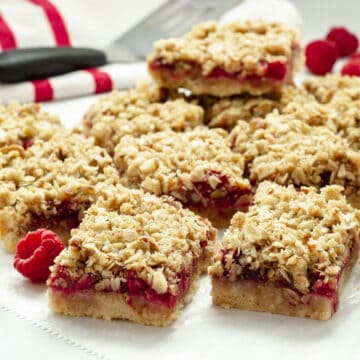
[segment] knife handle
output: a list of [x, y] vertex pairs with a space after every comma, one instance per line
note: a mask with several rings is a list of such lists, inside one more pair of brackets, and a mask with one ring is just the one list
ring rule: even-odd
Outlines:
[[102, 51], [88, 48], [62, 47], [40, 47], [38, 48], [27, 48], [7, 51], [0, 54], [0, 82], [9, 83], [13, 83], [31, 80], [35, 80], [57, 75], [85, 68], [100, 66], [106, 64], [106, 56]]

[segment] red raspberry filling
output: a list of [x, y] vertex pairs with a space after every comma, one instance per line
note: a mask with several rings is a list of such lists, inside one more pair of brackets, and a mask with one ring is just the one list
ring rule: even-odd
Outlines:
[[[30, 227], [33, 229], [43, 228], [47, 228], [52, 226], [56, 227], [60, 227], [66, 230], [70, 230], [78, 226], [80, 222], [79, 211], [75, 209], [75, 204], [68, 200], [64, 200], [61, 204], [56, 204], [51, 200], [47, 201], [48, 209], [56, 209], [56, 215], [52, 215], [51, 217], [46, 217], [41, 215], [33, 214], [31, 223]], [[84, 203], [84, 208], [88, 208], [88, 205]]]
[[[285, 64], [279, 61], [275, 61], [270, 63], [262, 62], [261, 64], [265, 69], [264, 76], [259, 76], [255, 74], [244, 76], [242, 76], [238, 73], [231, 73], [227, 72], [224, 68], [220, 67], [216, 67], [205, 77], [208, 79], [212, 79], [225, 78], [242, 81], [250, 81], [255, 83], [259, 83], [262, 78], [266, 78], [272, 80], [278, 81], [282, 81], [285, 79], [287, 72], [287, 68]], [[191, 75], [198, 76], [200, 72], [200, 68], [197, 64], [190, 62], [183, 62], [187, 70], [184, 70], [182, 67], [178, 68], [175, 63], [169, 63], [165, 62], [163, 58], [156, 58], [149, 64], [150, 68], [154, 70], [163, 71], [167, 73], [174, 78], [178, 78], [182, 76]], [[192, 71], [187, 69], [192, 68]]]
[[34, 144], [34, 143], [33, 139], [25, 139], [23, 140], [22, 141], [22, 145], [24, 149], [25, 150], [26, 150]]
[[354, 53], [357, 49], [359, 45], [359, 41], [355, 34], [350, 32], [344, 27], [332, 27], [326, 36], [326, 40], [330, 41], [334, 43], [338, 51], [338, 56], [343, 57], [348, 56]]
[[305, 50], [306, 61], [306, 65], [310, 72], [317, 75], [323, 75], [331, 71], [336, 61], [338, 56], [338, 52], [336, 46], [332, 42], [324, 40], [316, 40], [309, 43]]
[[50, 273], [49, 267], [53, 265], [55, 257], [63, 250], [64, 245], [55, 233], [45, 229], [40, 229], [33, 232], [29, 232], [25, 237], [18, 242], [14, 262], [14, 266], [17, 271], [34, 282], [38, 282], [45, 281], [48, 277]]
[[[142, 279], [136, 276], [135, 271], [124, 271], [121, 277], [126, 279], [126, 281], [121, 283], [117, 293], [125, 293], [129, 295], [128, 304], [132, 305], [134, 300], [140, 297], [147, 302], [153, 304], [172, 309], [176, 306], [178, 299], [182, 298], [189, 288], [190, 282], [190, 274], [183, 271], [178, 275], [179, 292], [176, 296], [169, 293], [159, 294], [146, 282]], [[48, 286], [56, 290], [62, 291], [67, 294], [71, 294], [82, 291], [94, 290], [97, 283], [101, 281], [102, 277], [100, 275], [88, 274], [82, 276], [78, 278], [71, 277], [66, 268], [61, 266], [58, 266], [56, 275], [51, 275], [48, 281]], [[102, 291], [105, 292], [115, 292], [110, 286]], [[66, 283], [66, 287], [64, 287], [57, 285], [59, 279], [62, 279], [61, 284]], [[196, 261], [192, 269], [196, 270], [197, 264]]]
[[[195, 203], [190, 199], [188, 200], [188, 204], [196, 207], [202, 206], [200, 207], [216, 209], [223, 215], [230, 209], [236, 211], [238, 210], [243, 211], [247, 211], [251, 201], [252, 190], [250, 186], [245, 188], [240, 188], [237, 186], [231, 185], [227, 175], [223, 174], [219, 171], [213, 170], [209, 170], [206, 176], [214, 176], [218, 178], [219, 182], [214, 190], [211, 186], [208, 181], [199, 181], [193, 182], [195, 192], [200, 198], [200, 203]], [[212, 197], [213, 191], [223, 191], [227, 194], [222, 197]]]
[[[309, 276], [310, 284], [311, 294], [316, 294], [325, 297], [331, 301], [333, 313], [337, 311], [339, 304], [338, 286], [339, 280], [341, 274], [340, 272], [336, 278], [335, 283], [325, 282], [323, 275], [317, 274], [313, 274]], [[251, 269], [249, 265], [247, 265], [242, 268], [242, 273], [236, 278], [240, 281], [252, 281], [258, 283], [263, 283], [269, 280], [267, 277], [260, 273], [259, 269], [255, 270]], [[292, 290], [297, 293], [300, 297], [304, 295], [295, 288], [294, 286], [284, 279], [280, 279], [275, 282], [275, 286], [282, 288], [287, 288]], [[228, 250], [222, 248], [222, 263], [225, 268], [226, 258]], [[233, 256], [237, 263], [240, 263], [239, 259], [241, 255], [235, 253]], [[348, 262], [350, 258], [346, 258], [343, 265], [343, 270]], [[228, 277], [228, 271], [224, 271], [223, 277]], [[352, 252], [353, 246], [350, 250], [350, 254]]]
[[[286, 66], [283, 62], [279, 61], [275, 61], [273, 62], [263, 62], [261, 65], [265, 67], [265, 72], [264, 77], [272, 80], [281, 81], [285, 79], [287, 72]], [[237, 73], [229, 73], [224, 69], [220, 67], [215, 67], [207, 76], [208, 79], [214, 79], [218, 78], [223, 77], [231, 79], [237, 79], [246, 81], [250, 81], [257, 82], [261, 80], [262, 76], [256, 75], [254, 74], [246, 76], [241, 76]]]

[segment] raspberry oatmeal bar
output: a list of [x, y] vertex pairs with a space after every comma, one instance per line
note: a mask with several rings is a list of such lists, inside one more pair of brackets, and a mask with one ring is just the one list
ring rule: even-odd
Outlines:
[[15, 145], [19, 145], [25, 150], [31, 146], [36, 139], [48, 140], [56, 133], [63, 131], [63, 127], [57, 117], [41, 110], [41, 106], [38, 104], [27, 104], [21, 105], [15, 102], [11, 102], [8, 106], [0, 105], [0, 147]]
[[191, 300], [200, 273], [208, 263], [216, 236], [216, 230], [205, 220], [185, 209], [175, 200], [169, 197], [159, 197], [136, 190], [129, 190], [119, 186], [115, 188], [109, 187], [107, 199], [101, 199], [88, 210], [79, 228], [73, 231], [68, 247], [56, 259], [48, 281], [48, 291], [50, 306], [57, 313], [76, 316], [88, 316], [107, 319], [125, 319], [147, 325], [166, 326], [178, 317], [180, 308]]
[[310, 95], [303, 89], [292, 86], [286, 86], [280, 94], [271, 94], [259, 96], [253, 96], [246, 94], [220, 98], [211, 96], [206, 96], [200, 97], [198, 101], [205, 111], [205, 123], [210, 127], [220, 127], [230, 131], [236, 125], [239, 120], [248, 121], [257, 117], [262, 118], [276, 109], [280, 112], [285, 108], [290, 108], [289, 103], [299, 104], [300, 107], [309, 100]]
[[227, 133], [221, 129], [209, 129], [200, 127], [185, 133], [179, 133], [168, 131], [145, 135], [139, 138], [128, 136], [124, 137], [116, 148], [114, 158], [115, 164], [119, 171], [124, 185], [133, 188], [140, 188], [157, 196], [170, 195], [181, 201], [185, 205], [207, 217], [217, 226], [225, 226], [234, 212], [238, 210], [246, 211], [250, 203], [252, 191], [248, 181], [243, 178], [243, 160], [241, 155], [233, 153], [227, 143]]
[[214, 303], [223, 307], [266, 312], [324, 320], [330, 319], [338, 308], [340, 292], [358, 257], [360, 212], [353, 209], [342, 194], [342, 187], [335, 185], [325, 187], [319, 192], [314, 188], [303, 188], [296, 190], [293, 186], [285, 187], [269, 182], [260, 184], [254, 198], [254, 203], [246, 214], [238, 213], [233, 217], [231, 226], [225, 234], [215, 256], [214, 263], [208, 268], [212, 278], [212, 294]]
[[190, 90], [194, 94], [208, 94], [218, 96], [227, 96], [236, 94], [247, 93], [258, 95], [271, 92], [279, 92], [285, 84], [292, 82], [293, 73], [297, 65], [300, 53], [299, 35], [295, 30], [283, 24], [258, 21], [235, 22], [222, 25], [213, 21], [195, 25], [190, 32], [181, 38], [175, 39], [161, 40], [155, 43], [154, 52], [148, 59], [148, 66], [150, 73], [159, 84], [166, 88], [176, 88], [183, 87]]
[[242, 154], [245, 158], [247, 172], [251, 182], [255, 185], [266, 180], [273, 181], [281, 185], [312, 186], [319, 188], [332, 184], [342, 185], [345, 189], [345, 194], [352, 205], [358, 207], [360, 203], [360, 153], [351, 149], [347, 141], [324, 126], [311, 126], [300, 120], [293, 114], [280, 115], [275, 112], [262, 119], [255, 119], [249, 123], [241, 122], [235, 127], [230, 135], [230, 139], [234, 151]]
[[217, 98], [208, 96], [202, 99], [202, 104], [205, 110], [205, 122], [210, 128], [219, 127], [230, 130], [234, 127], [239, 120], [249, 121], [254, 117], [264, 117], [274, 109], [279, 109], [281, 106], [280, 99], [262, 96], [254, 96], [245, 95], [240, 96]]
[[105, 148], [112, 155], [115, 147], [124, 135], [141, 136], [139, 135], [171, 129], [175, 131], [183, 131], [187, 128], [191, 128], [203, 123], [203, 119], [204, 113], [202, 108], [194, 104], [188, 103], [183, 99], [165, 100], [161, 91], [159, 88], [153, 89], [148, 83], [141, 83], [134, 89], [122, 92], [116, 92], [104, 97], [90, 107], [83, 119], [83, 131], [85, 135], [94, 137], [96, 144]]
[[86, 139], [80, 135], [70, 135], [63, 133], [54, 136], [48, 141], [37, 140], [27, 151], [17, 145], [9, 146], [0, 148], [0, 238], [7, 250], [14, 251], [17, 243], [28, 232], [42, 227], [55, 231], [65, 243], [69, 235], [70, 230], [78, 225], [84, 212], [96, 198], [103, 184], [119, 182], [117, 172], [110, 157], [103, 148], [95, 146], [93, 139]]
[[347, 95], [350, 99], [355, 100], [359, 99], [360, 95], [360, 80], [358, 77], [337, 75], [331, 74], [321, 77], [311, 77], [305, 80], [302, 85], [306, 91], [315, 96], [316, 100], [324, 104], [328, 104], [334, 101], [338, 96]]
[[332, 123], [334, 130], [347, 139], [353, 149], [359, 151], [360, 149], [360, 78], [354, 77], [335, 75], [328, 75], [324, 77], [313, 77], [306, 80], [303, 84], [304, 89], [314, 96], [318, 102], [326, 108], [332, 113], [335, 119]]

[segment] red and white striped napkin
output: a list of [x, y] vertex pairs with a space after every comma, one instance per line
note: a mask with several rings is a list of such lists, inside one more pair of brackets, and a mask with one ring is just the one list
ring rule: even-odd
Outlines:
[[[122, 0], [105, 0], [101, 1], [89, 0], [0, 0], [0, 46], [3, 51], [25, 47], [48, 46], [77, 46], [102, 48], [149, 12], [163, 2], [163, 0], [147, 1], [138, 1]], [[136, 63], [132, 64], [112, 64], [97, 68], [92, 68], [46, 79], [15, 84], [0, 84], [0, 102], [7, 102], [14, 99], [22, 102], [31, 101], [41, 102], [70, 97], [106, 92], [116, 88], [123, 88], [132, 84], [138, 79], [146, 77], [146, 67], [144, 63]]]
[[[52, 0], [0, 0], [0, 46], [2, 51], [18, 48], [44, 46], [73, 46], [97, 48], [102, 49], [166, 0]], [[7, 102], [11, 100], [17, 100], [21, 102], [33, 101], [40, 102], [100, 93], [109, 91], [116, 88], [124, 88], [134, 84], [138, 79], [147, 78], [146, 67], [144, 63], [123, 64], [119, 63], [74, 72], [46, 79], [15, 84], [0, 84], [0, 102]], [[223, 16], [223, 21], [248, 18], [262, 18], [287, 22], [297, 26], [301, 23], [301, 18], [293, 4], [285, 0], [246, 0]], [[275, 13], [272, 8], [278, 9]]]

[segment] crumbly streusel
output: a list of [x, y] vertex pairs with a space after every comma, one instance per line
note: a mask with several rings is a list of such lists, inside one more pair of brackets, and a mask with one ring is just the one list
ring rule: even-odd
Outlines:
[[259, 277], [272, 281], [284, 280], [300, 292], [307, 294], [310, 290], [312, 277], [323, 277], [326, 283], [336, 279], [342, 269], [354, 241], [359, 241], [360, 212], [350, 207], [342, 193], [342, 187], [335, 185], [325, 187], [319, 192], [314, 188], [302, 188], [298, 191], [292, 186], [284, 187], [271, 182], [265, 182], [260, 184], [254, 198], [254, 203], [246, 214], [238, 213], [233, 217], [231, 226], [225, 234], [219, 250], [215, 256], [214, 263], [209, 269], [211, 275], [218, 277], [225, 276], [233, 281], [241, 274], [244, 268], [259, 272]]
[[184, 68], [187, 64], [200, 64], [202, 73], [206, 77], [214, 68], [219, 67], [230, 73], [239, 72], [246, 74], [256, 74], [261, 76], [264, 69], [258, 65], [262, 62], [268, 62], [281, 61], [288, 64], [295, 48], [299, 43], [299, 36], [295, 29], [280, 23], [270, 23], [258, 20], [254, 21], [236, 22], [222, 25], [214, 21], [207, 22], [194, 26], [191, 31], [180, 38], [157, 41], [154, 46], [154, 52], [148, 59], [149, 63], [156, 58], [160, 58], [168, 64], [183, 62]]
[[275, 111], [264, 119], [256, 119], [249, 123], [239, 122], [230, 135], [231, 140], [235, 151], [242, 153], [249, 164], [250, 179], [257, 183], [266, 180], [274, 181], [279, 184], [290, 184], [320, 187], [331, 184], [336, 184], [344, 186], [346, 195], [350, 196], [355, 194], [359, 195], [360, 177], [360, 153], [351, 149], [347, 141], [324, 126], [310, 126], [303, 121], [297, 119], [295, 114], [280, 115]]
[[308, 92], [315, 96], [318, 102], [326, 104], [330, 103], [339, 95], [346, 95], [353, 100], [360, 100], [360, 79], [355, 76], [343, 76], [339, 74], [329, 74], [322, 77], [311, 77], [305, 80], [302, 85]]
[[188, 103], [181, 98], [165, 101], [160, 89], [152, 87], [146, 83], [140, 83], [136, 88], [121, 92], [115, 92], [104, 97], [90, 107], [83, 120], [84, 126], [84, 134], [94, 136], [96, 144], [107, 149], [110, 154], [113, 154], [115, 146], [117, 145], [123, 136], [128, 135], [139, 136], [148, 133], [156, 132], [171, 129], [175, 131], [184, 131], [185, 129], [194, 127], [203, 123], [203, 119], [204, 113], [202, 108], [194, 104]]
[[[216, 231], [207, 220], [201, 218], [190, 211], [182, 208], [181, 204], [169, 197], [159, 197], [136, 190], [130, 190], [120, 186], [106, 188], [107, 195], [89, 208], [79, 228], [73, 231], [68, 247], [56, 258], [50, 278], [57, 276], [58, 267], [65, 267], [70, 276], [77, 279], [86, 274], [101, 275], [101, 281], [97, 283], [95, 289], [99, 291], [110, 287], [116, 292], [123, 280], [121, 271], [134, 271], [136, 276], [148, 283], [160, 294], [168, 292], [176, 296], [179, 290], [179, 274], [183, 271], [192, 273], [194, 261], [200, 258], [203, 251], [201, 243], [205, 242], [207, 247], [212, 249]], [[60, 278], [57, 286], [63, 286]]]
[[83, 212], [97, 197], [100, 188], [119, 181], [117, 172], [110, 157], [103, 148], [95, 146], [93, 139], [86, 139], [80, 134], [56, 134], [48, 141], [37, 140], [26, 152], [18, 144], [0, 148], [0, 232], [3, 239], [9, 240], [7, 248], [11, 250], [18, 240], [18, 236], [29, 231], [35, 218], [50, 219], [59, 215], [66, 216], [75, 212], [80, 219]]
[[209, 127], [221, 127], [230, 130], [234, 127], [239, 120], [249, 121], [255, 117], [263, 118], [275, 109], [282, 111], [285, 107], [290, 113], [290, 104], [296, 104], [300, 107], [309, 100], [309, 95], [303, 89], [292, 86], [286, 86], [280, 94], [256, 96], [246, 95], [241, 95], [219, 98], [211, 96], [203, 96], [199, 101], [204, 108], [205, 112], [205, 121]]
[[314, 77], [307, 80], [303, 83], [303, 88], [316, 99], [318, 103], [317, 108], [324, 108], [327, 110], [321, 110], [325, 115], [325, 111], [328, 111], [330, 120], [325, 122], [327, 126], [347, 139], [351, 147], [355, 150], [360, 150], [360, 78], [337, 75], [328, 75], [324, 77]]
[[27, 104], [21, 105], [15, 102], [11, 102], [8, 106], [0, 105], [0, 147], [15, 144], [21, 145], [25, 148], [29, 147], [37, 139], [48, 140], [56, 133], [64, 130], [58, 117], [50, 114], [41, 110], [41, 106], [38, 104]]
[[[242, 156], [231, 151], [227, 141], [227, 133], [221, 129], [208, 129], [203, 126], [184, 133], [178, 133], [171, 131], [167, 131], [146, 135], [139, 138], [132, 136], [125, 136], [116, 148], [114, 157], [115, 165], [119, 170], [125, 185], [145, 190], [158, 195], [169, 194], [185, 203], [189, 200], [186, 195], [194, 190], [194, 182], [208, 181], [214, 190], [219, 183], [219, 177], [210, 174], [215, 171], [225, 175], [229, 180], [231, 186], [248, 187], [248, 182], [242, 178], [244, 165]], [[194, 202], [199, 201], [198, 197], [194, 191], [192, 194]], [[223, 196], [221, 194], [213, 194], [214, 198]]]

